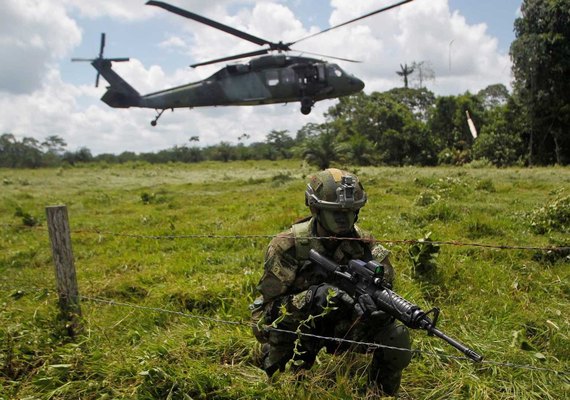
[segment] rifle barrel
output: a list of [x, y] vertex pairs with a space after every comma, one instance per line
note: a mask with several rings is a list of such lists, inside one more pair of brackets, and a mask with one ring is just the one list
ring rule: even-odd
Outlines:
[[436, 328], [432, 328], [432, 329], [427, 330], [432, 334], [440, 338], [448, 343], [464, 354], [472, 360], [476, 362], [482, 362], [483, 357], [472, 350], [458, 341], [450, 337]]

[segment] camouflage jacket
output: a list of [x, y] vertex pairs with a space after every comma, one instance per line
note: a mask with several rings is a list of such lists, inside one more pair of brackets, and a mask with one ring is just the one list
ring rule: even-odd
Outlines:
[[265, 321], [269, 322], [276, 319], [279, 306], [285, 305], [293, 317], [298, 320], [306, 318], [304, 310], [307, 289], [311, 286], [323, 283], [326, 276], [321, 268], [316, 266], [308, 260], [309, 249], [314, 249], [340, 264], [347, 264], [350, 259], [360, 259], [364, 261], [375, 260], [385, 265], [385, 278], [387, 282], [392, 283], [394, 276], [394, 271], [388, 259], [389, 251], [379, 244], [374, 243], [373, 237], [368, 233], [355, 226], [353, 233], [353, 238], [360, 238], [364, 240], [327, 240], [316, 237], [315, 228], [316, 221], [312, 218], [306, 221], [294, 225], [288, 230], [277, 235], [270, 243], [265, 254], [264, 273], [257, 287], [262, 296]]

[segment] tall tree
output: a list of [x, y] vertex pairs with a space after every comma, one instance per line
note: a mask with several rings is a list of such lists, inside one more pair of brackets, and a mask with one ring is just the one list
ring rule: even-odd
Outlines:
[[56, 155], [61, 155], [64, 151], [67, 144], [64, 139], [56, 135], [51, 135], [45, 138], [41, 145], [42, 147], [46, 148], [47, 153], [50, 153]]
[[517, 163], [523, 154], [521, 147], [521, 138], [516, 129], [513, 129], [512, 113], [507, 104], [493, 108], [488, 111], [488, 123], [482, 127], [480, 134], [473, 144], [473, 158], [478, 159], [485, 158], [497, 166], [508, 166]]
[[407, 64], [402, 65], [401, 63], [400, 66], [401, 70], [396, 72], [399, 76], [403, 77], [404, 83], [404, 87], [407, 89], [409, 87], [408, 80], [408, 76], [412, 74], [414, 71], [414, 66], [409, 67]]
[[510, 49], [513, 66], [515, 95], [519, 98], [525, 109], [528, 120], [529, 131], [526, 138], [529, 150], [529, 162], [568, 164], [570, 160], [570, 81], [569, 77], [570, 69], [570, 0], [523, 0], [521, 7], [521, 17], [516, 19], [514, 28], [516, 37]]
[[406, 106], [414, 115], [418, 119], [423, 122], [427, 122], [430, 111], [432, 110], [436, 102], [436, 98], [434, 93], [425, 88], [414, 89], [394, 88], [385, 93], [393, 97], [398, 102]]
[[485, 88], [480, 90], [477, 94], [477, 96], [486, 110], [490, 110], [503, 105], [507, 104], [510, 98], [509, 90], [504, 85], [499, 83], [490, 85]]
[[[381, 163], [392, 165], [417, 164], [434, 164], [436, 151], [433, 143], [424, 124], [412, 111], [413, 107], [401, 101], [404, 96], [389, 92], [384, 93], [374, 92], [368, 95], [362, 93], [342, 99], [333, 107], [329, 108], [327, 115], [331, 127], [338, 133], [337, 140], [339, 144], [344, 143], [340, 148], [349, 152], [355, 163], [365, 164], [377, 161]], [[362, 146], [368, 141], [373, 152], [367, 153], [361, 152]]]
[[422, 61], [418, 62], [413, 62], [412, 68], [417, 71], [416, 78], [417, 78], [418, 86], [420, 89], [424, 87], [424, 83], [429, 80], [435, 81], [435, 73], [432, 67], [432, 64], [428, 61]]

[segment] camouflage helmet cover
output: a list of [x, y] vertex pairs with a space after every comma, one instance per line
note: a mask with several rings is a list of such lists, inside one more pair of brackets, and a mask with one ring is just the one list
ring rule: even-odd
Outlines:
[[312, 175], [309, 180], [305, 193], [305, 202], [307, 206], [319, 209], [345, 209], [358, 210], [366, 203], [367, 197], [363, 187], [356, 175], [345, 171], [334, 168], [330, 168]]

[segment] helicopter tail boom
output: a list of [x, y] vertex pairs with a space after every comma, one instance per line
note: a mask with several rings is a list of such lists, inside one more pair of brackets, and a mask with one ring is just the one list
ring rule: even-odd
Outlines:
[[110, 106], [116, 108], [126, 108], [134, 106], [140, 106], [141, 98], [140, 94], [129, 84], [112, 69], [112, 65], [110, 60], [102, 59], [94, 59], [91, 64], [98, 72], [109, 84], [108, 89], [101, 99], [104, 102]]
[[112, 69], [112, 62], [124, 62], [129, 61], [129, 58], [104, 58], [103, 56], [105, 45], [106, 37], [105, 33], [102, 33], [98, 57], [92, 59], [80, 58], [73, 58], [72, 61], [88, 61], [97, 71], [95, 86], [98, 87], [101, 74], [110, 85], [107, 91], [102, 98], [105, 103], [112, 107], [119, 108], [125, 108], [133, 106], [139, 106], [141, 97], [139, 93], [114, 71]]

